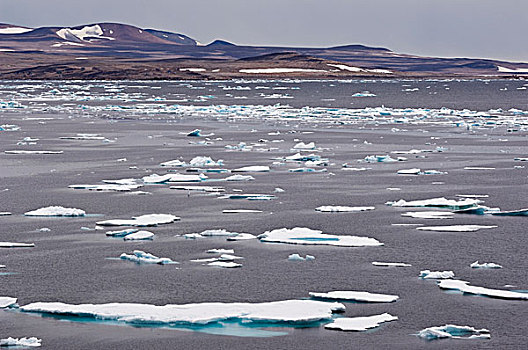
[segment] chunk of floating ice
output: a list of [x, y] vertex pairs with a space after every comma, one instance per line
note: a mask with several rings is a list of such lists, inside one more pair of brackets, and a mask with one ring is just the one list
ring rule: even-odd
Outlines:
[[227, 229], [209, 229], [199, 233], [200, 235], [205, 237], [207, 236], [211, 237], [212, 236], [236, 236], [240, 233], [235, 232], [231, 232], [226, 230]]
[[204, 174], [194, 175], [179, 174], [171, 174], [161, 175], [153, 174], [142, 178], [143, 182], [148, 183], [154, 183], [177, 182], [200, 182], [208, 178]]
[[223, 187], [205, 186], [170, 186], [170, 189], [181, 190], [193, 191], [204, 192], [225, 192], [225, 190]]
[[502, 268], [502, 266], [498, 264], [494, 263], [483, 263], [481, 264], [477, 261], [476, 261], [471, 264], [470, 265], [471, 268], [484, 268], [495, 269]]
[[154, 237], [154, 233], [145, 230], [141, 230], [124, 236], [124, 240], [152, 240]]
[[528, 157], [516, 157], [515, 159], [514, 157], [514, 161], [528, 161]]
[[231, 194], [227, 195], [224, 195], [220, 197], [217, 198], [222, 199], [238, 199], [257, 200], [271, 200], [276, 199], [276, 196], [272, 195], [262, 194]]
[[452, 219], [454, 215], [455, 214], [451, 212], [433, 211], [422, 211], [420, 212], [410, 212], [402, 213], [401, 216], [416, 218], [423, 219]]
[[124, 236], [140, 231], [137, 229], [124, 229], [126, 230], [109, 231], [105, 233], [107, 235], [105, 236], [116, 237], [124, 237]]
[[363, 160], [360, 161], [371, 163], [380, 162], [391, 162], [404, 161], [407, 159], [403, 157], [399, 157], [395, 159], [391, 157], [389, 156], [391, 155], [368, 155], [370, 156], [366, 156]]
[[315, 257], [311, 255], [306, 255], [306, 257], [302, 257], [302, 256], [296, 253], [288, 256], [288, 260], [291, 261], [310, 261], [315, 260]]
[[432, 207], [447, 208], [456, 210], [469, 208], [477, 206], [481, 201], [477, 199], [473, 199], [469, 198], [457, 200], [450, 200], [443, 197], [435, 198], [423, 200], [407, 201], [402, 199], [398, 201], [390, 201], [385, 204], [396, 207]]
[[424, 271], [420, 271], [420, 273], [419, 277], [425, 279], [449, 279], [454, 277], [455, 275], [453, 271], [438, 271], [422, 270]]
[[28, 150], [7, 150], [3, 152], [6, 154], [62, 154], [63, 152], [64, 151], [60, 151], [42, 150], [32, 150], [34, 151]]
[[187, 136], [196, 137], [201, 137], [202, 135], [201, 136], [201, 131], [200, 129], [196, 129], [192, 131], [187, 134]]
[[268, 172], [270, 171], [270, 167], [268, 166], [245, 166], [247, 167], [236, 168], [238, 169], [233, 169], [232, 172]]
[[454, 232], [475, 232], [481, 229], [489, 229], [498, 227], [499, 226], [494, 226], [472, 225], [450, 225], [448, 226], [430, 226], [418, 227], [417, 230], [430, 231]]
[[447, 172], [443, 172], [436, 170], [422, 170], [418, 168], [414, 168], [410, 169], [406, 169], [397, 171], [397, 174], [402, 175], [442, 175], [447, 174]]
[[262, 211], [260, 210], [241, 209], [225, 209], [227, 210], [223, 210], [222, 213], [227, 214], [245, 213], [262, 213]]
[[469, 167], [464, 167], [464, 170], [495, 170], [495, 168], [493, 167], [475, 167], [467, 166]]
[[128, 192], [143, 186], [139, 184], [101, 184], [97, 185], [79, 184], [71, 185], [67, 187], [74, 189], [86, 189], [92, 191], [107, 191]]
[[75, 136], [67, 136], [59, 137], [59, 139], [68, 140], [103, 140], [106, 138], [97, 134], [78, 134]]
[[235, 174], [237, 175], [232, 175], [224, 179], [227, 181], [247, 181], [254, 180], [254, 177], [250, 175], [245, 175]]
[[358, 167], [354, 167], [344, 166], [347, 164], [345, 163], [342, 168], [341, 170], [350, 171], [365, 171], [370, 169], [372, 168]]
[[219, 159], [218, 161], [214, 161], [211, 157], [205, 156], [197, 156], [193, 158], [192, 158], [190, 162], [189, 163], [190, 166], [195, 167], [202, 167], [219, 166], [223, 165], [223, 161]]
[[471, 194], [467, 195], [458, 194], [455, 196], [465, 198], [487, 198], [490, 196], [488, 195], [475, 195]]
[[17, 299], [18, 298], [10, 297], [1, 297], [0, 295], [0, 308], [5, 308], [16, 305]]
[[411, 264], [403, 263], [382, 262], [381, 262], [372, 262], [372, 265], [376, 266], [385, 267], [408, 267], [412, 266]]
[[314, 298], [326, 299], [343, 300], [361, 302], [386, 303], [394, 302], [400, 298], [396, 295], [378, 294], [374, 293], [359, 291], [333, 291], [325, 293], [309, 292], [309, 295]]
[[444, 338], [463, 339], [490, 339], [491, 335], [489, 334], [489, 330], [485, 329], [476, 329], [472, 327], [468, 326], [461, 326], [449, 324], [445, 324], [447, 325], [426, 328], [420, 331], [417, 335], [421, 338], [429, 340], [440, 339]]
[[29, 337], [17, 338], [7, 337], [9, 338], [0, 339], [0, 347], [13, 347], [20, 348], [35, 347], [39, 347], [41, 346], [41, 342], [42, 340], [35, 337]]
[[10, 212], [0, 212], [0, 216], [8, 216], [13, 214]]
[[328, 245], [348, 247], [375, 246], [380, 246], [384, 244], [373, 238], [354, 236], [325, 234], [318, 230], [313, 230], [308, 228], [296, 227], [291, 229], [285, 228], [268, 231], [258, 236], [261, 242], [310, 245]]
[[44, 207], [39, 209], [27, 212], [23, 215], [30, 216], [66, 216], [70, 217], [85, 216], [86, 212], [84, 210], [73, 208], [67, 208], [60, 206], [50, 206]]
[[123, 179], [107, 180], [103, 180], [104, 183], [112, 184], [125, 185], [136, 185], [138, 180], [134, 178], [125, 178]]
[[233, 262], [225, 261], [215, 261], [207, 264], [208, 266], [226, 268], [235, 268], [242, 267], [242, 264], [237, 263]]
[[328, 170], [326, 169], [320, 169], [318, 170], [311, 168], [302, 167], [302, 168], [289, 169], [288, 171], [293, 173], [316, 172], [325, 172]]
[[22, 248], [29, 247], [33, 247], [36, 245], [33, 243], [24, 243], [6, 242], [0, 242], [0, 248]]
[[499, 216], [528, 216], [528, 209], [522, 209], [518, 210], [508, 211], [503, 211], [491, 212], [492, 215]]
[[363, 92], [358, 92], [353, 94], [352, 97], [376, 97], [376, 95], [367, 91], [361, 91]]
[[222, 325], [219, 321], [230, 319], [238, 319], [246, 321], [267, 321], [272, 322], [307, 323], [331, 319], [333, 312], [344, 311], [345, 305], [336, 302], [332, 303], [312, 300], [286, 300], [281, 301], [258, 303], [209, 303], [170, 305], [159, 306], [148, 304], [120, 303], [96, 304], [81, 304], [75, 305], [56, 302], [39, 302], [26, 305], [19, 309], [23, 312], [35, 312], [45, 314], [54, 314], [59, 317], [82, 316], [102, 320], [113, 321], [133, 325], [141, 324], [146, 325], [176, 324], [201, 325], [216, 323], [221, 327]]
[[295, 145], [294, 145], [293, 149], [304, 150], [312, 150], [316, 148], [316, 146], [314, 142], [307, 143], [301, 142], [300, 142]]
[[169, 258], [161, 258], [146, 252], [139, 250], [134, 250], [132, 254], [127, 254], [125, 253], [121, 254], [120, 259], [125, 260], [131, 261], [137, 263], [158, 264], [162, 265], [167, 264], [175, 264], [175, 262]]
[[255, 239], [258, 237], [254, 235], [247, 233], [239, 233], [238, 235], [234, 236], [229, 236], [225, 239], [228, 241], [235, 241], [244, 240]]
[[179, 217], [169, 214], [146, 214], [140, 216], [134, 217], [131, 219], [118, 219], [101, 221], [96, 223], [97, 225], [104, 226], [134, 226], [141, 227], [152, 226], [156, 226], [162, 224], [168, 224], [181, 219]]
[[237, 256], [230, 254], [221, 254], [220, 257], [216, 258], [220, 261], [232, 261], [241, 259], [245, 259], [242, 257]]
[[228, 249], [220, 248], [218, 249], [210, 249], [206, 251], [207, 253], [216, 254], [234, 254], [234, 250], [232, 249]]
[[316, 154], [311, 154], [305, 155], [307, 154], [296, 153], [296, 154], [288, 156], [284, 158], [282, 158], [286, 161], [295, 162], [318, 161], [322, 160], [320, 156]]
[[281, 193], [285, 192], [285, 190], [281, 188], [278, 187], [274, 189], [274, 192], [277, 193]]
[[354, 317], [350, 318], [348, 317], [338, 318], [334, 319], [332, 323], [325, 325], [324, 328], [329, 329], [347, 331], [365, 331], [374, 328], [379, 327], [381, 323], [397, 320], [399, 317], [386, 313], [383, 314], [364, 317]]
[[325, 212], [356, 212], [373, 210], [376, 208], [372, 206], [360, 206], [356, 207], [344, 206], [321, 206], [315, 209], [316, 211]]

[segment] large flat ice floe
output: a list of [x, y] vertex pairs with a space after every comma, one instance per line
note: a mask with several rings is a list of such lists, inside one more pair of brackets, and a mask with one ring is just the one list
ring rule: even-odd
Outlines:
[[6, 154], [61, 154], [64, 152], [62, 151], [42, 150], [7, 150], [3, 152]]
[[307, 323], [331, 319], [334, 312], [344, 311], [345, 307], [342, 303], [308, 300], [286, 300], [281, 301], [258, 303], [223, 303], [171, 304], [160, 306], [149, 304], [125, 303], [91, 304], [82, 304], [76, 305], [57, 302], [41, 302], [33, 303], [20, 307], [21, 312], [33, 312], [45, 314], [54, 314], [60, 317], [77, 316], [90, 317], [102, 321], [111, 321], [135, 325], [164, 325], [169, 326], [186, 325], [205, 325], [231, 319], [238, 319], [244, 321], [257, 321], [293, 323]]
[[10, 297], [1, 297], [0, 295], [0, 308], [5, 308], [16, 305], [17, 299], [18, 298]]
[[481, 229], [490, 229], [498, 227], [499, 226], [492, 226], [494, 225], [489, 226], [479, 225], [451, 225], [447, 226], [427, 226], [415, 228], [418, 230], [429, 231], [452, 232], [475, 232]]
[[375, 261], [371, 263], [373, 264], [372, 265], [380, 267], [411, 267], [412, 265], [407, 263], [391, 262], [379, 262]]
[[388, 303], [393, 302], [399, 299], [398, 295], [379, 294], [361, 291], [333, 291], [324, 293], [313, 292], [309, 292], [309, 295], [314, 298], [328, 299], [352, 301], [358, 302], [373, 303]]
[[0, 347], [10, 347], [19, 348], [36, 347], [40, 347], [41, 345], [41, 339], [39, 339], [35, 337], [29, 337], [17, 338], [7, 337], [9, 338], [0, 339]]
[[507, 299], [518, 300], [528, 300], [528, 293], [523, 293], [505, 290], [493, 289], [488, 288], [484, 287], [474, 286], [470, 286], [469, 282], [460, 280], [444, 280], [438, 282], [438, 286], [442, 289], [451, 290], [456, 290], [465, 293], [469, 294], [485, 296], [493, 298]]
[[24, 215], [29, 216], [61, 216], [72, 217], [85, 216], [86, 212], [83, 210], [75, 208], [67, 208], [60, 206], [49, 206], [45, 207], [31, 211], [25, 213]]
[[67, 186], [72, 189], [85, 189], [91, 191], [109, 191], [124, 192], [128, 192], [143, 186], [140, 184], [98, 184], [94, 185], [86, 184], [76, 184]]
[[291, 229], [285, 228], [268, 231], [258, 236], [261, 242], [293, 244], [310, 245], [327, 245], [349, 247], [376, 246], [380, 246], [384, 244], [373, 238], [366, 237], [343, 235], [336, 235], [326, 234], [321, 231], [307, 228], [296, 227]]
[[398, 316], [394, 316], [388, 313], [383, 314], [363, 317], [351, 317], [353, 318], [346, 317], [334, 319], [333, 322], [323, 326], [327, 329], [339, 330], [346, 331], [366, 331], [366, 330], [379, 327], [381, 323], [397, 320]]
[[152, 232], [144, 230], [141, 230], [130, 234], [128, 234], [122, 238], [126, 241], [143, 240], [151, 240], [156, 236]]
[[426, 328], [420, 331], [417, 335], [421, 338], [429, 340], [452, 338], [455, 339], [490, 339], [491, 337], [489, 330], [485, 329], [476, 329], [472, 327], [468, 326], [461, 326], [449, 324], [445, 324], [447, 325]]
[[121, 254], [120, 259], [134, 262], [140, 264], [144, 263], [149, 264], [157, 264], [161, 265], [170, 264], [174, 264], [178, 263], [168, 258], [161, 258], [149, 253], [139, 250], [134, 250], [132, 254], [127, 254], [125, 253]]
[[144, 215], [138, 216], [131, 219], [117, 219], [101, 221], [95, 223], [100, 226], [133, 226], [140, 227], [155, 226], [163, 224], [168, 224], [181, 219], [179, 217], [169, 214], [146, 214]]
[[387, 205], [395, 207], [431, 207], [446, 208], [456, 210], [464, 209], [474, 207], [478, 205], [481, 201], [477, 199], [467, 198], [456, 200], [451, 200], [444, 197], [436, 198], [421, 200], [407, 201], [402, 199], [397, 201], [391, 201], [386, 203]]
[[348, 206], [320, 206], [315, 209], [316, 211], [323, 212], [357, 212], [364, 211], [373, 210], [376, 208], [372, 206], [358, 206], [354, 207]]
[[420, 211], [418, 212], [410, 212], [402, 213], [401, 216], [414, 218], [423, 219], [452, 219], [454, 215], [455, 214], [451, 212], [433, 211]]
[[270, 171], [270, 167], [268, 166], [244, 166], [246, 167], [236, 168], [238, 169], [233, 169], [232, 172], [268, 172]]
[[438, 271], [422, 270], [424, 271], [420, 271], [420, 273], [419, 277], [425, 279], [449, 279], [454, 277], [455, 275], [453, 271]]
[[502, 268], [502, 266], [498, 264], [490, 262], [491, 263], [479, 263], [479, 261], [476, 261], [470, 264], [471, 269], [472, 268], [480, 268], [497, 269]]
[[0, 242], [0, 248], [20, 248], [33, 247], [36, 245], [33, 243], [26, 243], [8, 242]]

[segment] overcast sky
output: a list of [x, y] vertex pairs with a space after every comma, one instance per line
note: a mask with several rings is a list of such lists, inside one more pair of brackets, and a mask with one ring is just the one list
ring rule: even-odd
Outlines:
[[284, 46], [330, 46], [359, 43], [365, 45], [386, 47], [398, 52], [433, 56], [480, 57], [528, 61], [528, 0], [92, 0], [88, 1], [62, 0], [0, 0], [0, 22], [36, 27], [49, 25], [58, 26], [71, 26], [96, 22], [117, 22], [131, 24], [145, 28], [153, 28], [184, 33], [203, 43], [207, 43], [215, 39], [222, 39], [240, 44]]

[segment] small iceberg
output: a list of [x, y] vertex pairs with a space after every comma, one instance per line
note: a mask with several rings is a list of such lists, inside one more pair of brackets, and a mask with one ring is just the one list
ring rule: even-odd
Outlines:
[[195, 175], [181, 174], [175, 173], [177, 174], [172, 174], [160, 175], [154, 174], [146, 176], [142, 178], [143, 182], [147, 184], [159, 184], [169, 182], [200, 182], [206, 180], [208, 177], [203, 174]]
[[422, 170], [418, 168], [414, 168], [410, 169], [406, 169], [398, 170], [397, 173], [399, 175], [443, 175], [448, 173], [436, 170]]
[[452, 219], [454, 215], [455, 214], [451, 212], [433, 211], [422, 211], [420, 212], [410, 212], [402, 213], [401, 216], [414, 218], [423, 219]]
[[416, 230], [429, 231], [452, 232], [475, 232], [481, 229], [490, 229], [498, 227], [498, 226], [491, 225], [493, 226], [473, 225], [451, 225], [447, 226], [429, 226], [417, 227]]
[[225, 192], [225, 190], [223, 187], [207, 186], [170, 186], [170, 189], [179, 190], [193, 191], [202, 192], [216, 193], [221, 192]]
[[60, 206], [50, 206], [44, 207], [39, 209], [27, 212], [23, 215], [30, 216], [44, 216], [48, 217], [51, 216], [55, 216], [74, 217], [85, 216], [86, 212], [84, 210], [73, 208], [67, 208]]
[[369, 163], [380, 163], [395, 162], [408, 160], [406, 158], [402, 157], [398, 157], [395, 159], [393, 158], [389, 155], [370, 155], [368, 156], [367, 156], [362, 160], [361, 161]]
[[127, 254], [125, 253], [121, 254], [120, 259], [134, 262], [140, 264], [144, 263], [149, 264], [158, 264], [162, 265], [169, 264], [178, 264], [169, 258], [161, 258], [149, 253], [139, 250], [134, 250], [132, 254]]
[[262, 211], [260, 210], [242, 209], [225, 209], [227, 210], [223, 210], [222, 213], [227, 214], [248, 213], [262, 213]]
[[239, 233], [238, 235], [234, 236], [229, 236], [225, 239], [228, 241], [237, 241], [254, 239], [258, 238], [255, 235], [247, 233]]
[[300, 142], [296, 144], [295, 144], [293, 148], [293, 149], [300, 150], [314, 150], [316, 147], [315, 143], [313, 142], [308, 143]]
[[454, 290], [469, 294], [484, 296], [495, 298], [517, 300], [528, 300], [528, 293], [524, 293], [504, 290], [485, 288], [486, 287], [470, 286], [469, 282], [460, 280], [444, 280], [438, 282], [438, 286], [442, 289], [450, 290]]
[[359, 206], [355, 207], [345, 206], [321, 206], [317, 208], [314, 210], [321, 212], [356, 212], [373, 210], [376, 208], [373, 206]]
[[181, 219], [179, 217], [169, 214], [147, 214], [128, 219], [117, 219], [101, 221], [95, 223], [100, 226], [134, 226], [138, 227], [157, 226], [163, 224], [168, 224]]
[[0, 297], [0, 308], [7, 308], [11, 306], [15, 306], [17, 302], [17, 298], [11, 297]]
[[235, 174], [237, 175], [232, 175], [224, 179], [226, 181], [250, 181], [255, 179], [253, 176], [249, 175], [245, 175]]
[[345, 301], [351, 301], [369, 303], [388, 303], [397, 301], [400, 297], [396, 295], [378, 294], [368, 292], [358, 291], [333, 291], [325, 293], [309, 292], [309, 295], [314, 298], [325, 299], [329, 299]]
[[62, 151], [41, 150], [32, 150], [34, 151], [26, 150], [7, 150], [3, 152], [6, 154], [51, 154], [61, 154], [64, 152]]
[[258, 236], [261, 242], [276, 243], [311, 245], [327, 245], [347, 247], [380, 246], [384, 244], [373, 238], [344, 235], [336, 235], [326, 234], [321, 231], [300, 227], [296, 227], [291, 229], [285, 228], [268, 231]]
[[128, 241], [131, 240], [151, 240], [153, 239], [155, 235], [152, 232], [144, 230], [141, 230], [124, 236], [124, 240]]
[[242, 267], [242, 264], [237, 263], [230, 261], [215, 261], [207, 264], [208, 266], [226, 268], [237, 268]]
[[106, 236], [113, 237], [123, 237], [128, 235], [139, 231], [139, 229], [124, 229], [126, 230], [109, 231], [105, 232]]
[[420, 271], [420, 273], [419, 277], [423, 279], [447, 279], [454, 278], [455, 275], [453, 271], [438, 271], [422, 270], [424, 271]]
[[6, 242], [0, 242], [0, 248], [20, 248], [33, 247], [36, 245], [33, 243], [24, 243]]
[[368, 91], [361, 91], [363, 92], [358, 92], [353, 94], [352, 97], [358, 98], [365, 97], [376, 97], [376, 95]]
[[276, 196], [272, 195], [262, 194], [228, 194], [230, 195], [225, 195], [217, 198], [222, 199], [237, 199], [256, 200], [271, 200], [276, 199]]
[[479, 268], [494, 269], [498, 269], [502, 268], [502, 266], [498, 264], [490, 262], [491, 263], [482, 263], [482, 264], [477, 261], [476, 261], [471, 264], [470, 265], [471, 268]]
[[385, 262], [375, 262], [377, 261], [373, 262], [372, 261], [372, 265], [382, 267], [409, 267], [413, 266], [411, 264], [403, 263]]
[[201, 131], [200, 129], [196, 129], [192, 131], [187, 134], [187, 136], [192, 137], [200, 137], [202, 136]]
[[350, 317], [337, 318], [333, 320], [333, 322], [328, 324], [323, 327], [326, 329], [338, 330], [345, 331], [366, 331], [366, 330], [379, 327], [381, 323], [397, 320], [399, 318], [388, 313], [383, 314], [364, 317]]
[[288, 256], [288, 260], [291, 261], [311, 261], [315, 260], [315, 257], [311, 255], [307, 255], [304, 257], [296, 253]]
[[450, 200], [443, 197], [435, 198], [423, 200], [407, 201], [402, 199], [398, 201], [390, 201], [385, 204], [387, 205], [397, 207], [431, 207], [446, 208], [456, 210], [465, 209], [469, 208], [476, 207], [481, 201], [477, 199], [467, 198], [456, 200]]
[[449, 324], [445, 324], [447, 325], [426, 328], [420, 331], [417, 336], [424, 339], [431, 340], [450, 338], [455, 339], [490, 339], [491, 337], [489, 330], [485, 329], [476, 329], [472, 327], [468, 326], [461, 326]]
[[109, 191], [124, 192], [128, 192], [143, 186], [139, 184], [106, 184], [91, 185], [89, 184], [77, 184], [68, 186], [69, 188], [74, 189], [85, 189], [91, 191]]
[[228, 249], [220, 248], [218, 249], [210, 249], [206, 251], [206, 253], [215, 254], [234, 254], [234, 250], [232, 249]]
[[41, 339], [39, 339], [35, 337], [29, 337], [17, 338], [7, 337], [9, 338], [0, 339], [0, 347], [14, 347], [19, 348], [36, 347], [40, 347], [41, 345]]
[[270, 171], [270, 167], [268, 166], [245, 166], [247, 167], [236, 168], [238, 169], [233, 169], [232, 172], [268, 172]]

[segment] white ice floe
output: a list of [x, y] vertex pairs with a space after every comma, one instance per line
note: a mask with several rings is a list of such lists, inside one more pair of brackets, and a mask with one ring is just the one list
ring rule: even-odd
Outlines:
[[123, 303], [93, 304], [68, 304], [57, 302], [40, 302], [28, 304], [19, 308], [23, 312], [33, 312], [66, 316], [76, 316], [80, 315], [100, 320], [109, 320], [134, 325], [143, 324], [147, 325], [158, 324], [179, 324], [204, 325], [230, 319], [240, 319], [246, 321], [257, 321], [301, 323], [313, 322], [331, 319], [334, 312], [345, 311], [345, 305], [335, 302], [331, 303], [313, 300], [285, 300], [281, 301], [258, 303], [223, 303], [169, 304], [161, 306], [149, 304]]
[[7, 242], [0, 242], [0, 248], [22, 248], [29, 247], [33, 247], [36, 245], [33, 243], [25, 243]]
[[445, 324], [447, 325], [426, 328], [420, 331], [417, 335], [421, 338], [429, 340], [449, 338], [456, 339], [490, 339], [491, 337], [489, 330], [485, 329], [476, 329], [472, 327], [468, 326], [461, 326], [449, 324]]
[[310, 261], [315, 260], [315, 257], [311, 255], [307, 255], [304, 257], [296, 253], [288, 256], [288, 260], [291, 261]]
[[17, 299], [18, 298], [10, 297], [4, 297], [0, 296], [0, 308], [5, 308], [16, 305]]
[[407, 159], [403, 157], [399, 157], [395, 159], [391, 157], [389, 156], [391, 155], [370, 155], [368, 156], [367, 156], [362, 160], [361, 161], [369, 163], [374, 163], [379, 162], [384, 163], [391, 162], [404, 161]]
[[210, 249], [206, 251], [206, 253], [215, 254], [234, 254], [234, 250], [232, 249], [219, 248], [215, 249]]
[[206, 230], [200, 233], [200, 235], [205, 236], [210, 236], [208, 237], [215, 236], [235, 236], [239, 234], [240, 233], [235, 232], [231, 232], [226, 230], [227, 229], [209, 229], [211, 230]]
[[362, 97], [376, 97], [376, 95], [368, 91], [363, 91], [352, 94], [352, 97], [357, 97], [355, 98]]
[[155, 226], [163, 224], [168, 224], [181, 219], [179, 217], [169, 214], [146, 214], [140, 216], [134, 217], [131, 219], [116, 219], [100, 221], [95, 224], [102, 226], [134, 226], [138, 227]]
[[108, 191], [125, 192], [129, 192], [135, 189], [142, 187], [142, 185], [138, 184], [101, 184], [97, 185], [81, 184], [67, 186], [72, 189], [85, 189], [91, 191]]
[[454, 277], [455, 275], [453, 271], [438, 271], [422, 270], [424, 271], [420, 271], [420, 273], [419, 277], [425, 279], [449, 279]]
[[208, 266], [226, 268], [237, 268], [242, 267], [242, 264], [237, 263], [228, 261], [215, 261], [207, 264]]
[[498, 264], [490, 262], [491, 263], [480, 263], [477, 261], [476, 261], [470, 264], [471, 269], [472, 268], [480, 268], [497, 269], [502, 268], [502, 266]]
[[242, 209], [225, 209], [227, 210], [223, 210], [222, 213], [227, 214], [245, 213], [262, 213], [262, 211], [260, 210]]
[[149, 253], [139, 250], [134, 250], [132, 254], [127, 254], [125, 253], [121, 254], [120, 259], [125, 260], [131, 261], [137, 263], [158, 264], [162, 265], [169, 264], [173, 264], [177, 263], [169, 258], [161, 258]]
[[232, 175], [224, 179], [226, 181], [247, 181], [254, 180], [254, 177], [250, 175], [245, 175], [235, 174], [237, 175]]
[[31, 211], [25, 213], [24, 215], [29, 216], [63, 216], [72, 217], [85, 216], [86, 212], [84, 210], [73, 208], [67, 208], [60, 206], [49, 206], [45, 207]]
[[182, 185], [184, 186], [170, 186], [170, 189], [181, 190], [189, 191], [206, 192], [218, 193], [219, 192], [225, 192], [225, 190], [223, 187], [207, 186], [188, 186]]
[[384, 244], [373, 238], [366, 237], [343, 235], [336, 235], [326, 234], [321, 231], [307, 228], [296, 227], [291, 229], [285, 228], [268, 231], [258, 236], [261, 242], [293, 244], [310, 245], [327, 245], [349, 247], [374, 246], [380, 246]]
[[229, 236], [225, 239], [228, 241], [237, 241], [254, 239], [258, 238], [255, 235], [247, 233], [239, 233], [238, 235], [234, 236]]
[[464, 170], [495, 170], [495, 168], [493, 167], [482, 167], [472, 166], [471, 166], [464, 167]]
[[295, 144], [293, 148], [293, 149], [300, 150], [312, 150], [316, 148], [316, 146], [314, 142], [304, 143], [305, 142], [300, 142], [296, 144]]
[[451, 212], [433, 211], [423, 211], [419, 212], [410, 212], [402, 213], [401, 216], [422, 219], [452, 219], [454, 215], [455, 214]]
[[35, 347], [39, 347], [41, 346], [41, 342], [42, 340], [35, 337], [29, 337], [17, 338], [7, 337], [9, 338], [0, 339], [0, 347], [11, 347], [20, 348]]
[[325, 325], [324, 328], [329, 329], [347, 331], [365, 331], [374, 328], [379, 327], [381, 323], [397, 320], [399, 317], [386, 313], [383, 314], [363, 317], [347, 317], [337, 318], [333, 320], [333, 322]]
[[128, 235], [139, 231], [139, 229], [124, 229], [126, 230], [109, 231], [105, 233], [107, 235], [105, 236], [114, 237], [123, 237]]
[[208, 178], [203, 174], [194, 175], [182, 174], [175, 173], [173, 174], [159, 175], [155, 174], [149, 175], [142, 178], [143, 182], [146, 183], [152, 184], [170, 182], [200, 182]]
[[217, 198], [222, 199], [237, 199], [256, 200], [271, 200], [276, 199], [276, 196], [272, 195], [264, 194], [227, 194], [229, 195], [224, 195], [220, 197]]
[[383, 303], [387, 303], [394, 302], [400, 298], [396, 295], [381, 294], [359, 291], [332, 291], [325, 293], [309, 292], [309, 296], [316, 298], [328, 299], [343, 300], [361, 302]]
[[413, 168], [411, 169], [407, 169], [399, 170], [398, 169], [397, 174], [402, 175], [443, 175], [448, 173], [436, 170], [422, 170], [419, 168]]
[[450, 290], [457, 290], [463, 293], [485, 296], [496, 298], [507, 299], [528, 300], [528, 293], [524, 293], [504, 290], [485, 288], [487, 287], [470, 286], [469, 282], [460, 280], [444, 280], [438, 282], [438, 286], [443, 289]]
[[452, 232], [475, 232], [481, 229], [490, 229], [498, 227], [499, 226], [470, 225], [451, 225], [447, 226], [430, 226], [418, 227], [417, 230], [429, 231]]
[[450, 200], [443, 197], [436, 198], [421, 200], [407, 201], [402, 199], [398, 201], [390, 201], [385, 204], [395, 207], [432, 207], [447, 208], [456, 210], [469, 208], [477, 206], [481, 201], [477, 199], [468, 198], [457, 200]]
[[270, 167], [268, 166], [245, 166], [247, 167], [236, 168], [238, 169], [233, 169], [232, 172], [268, 172], [270, 171]]
[[212, 167], [224, 165], [222, 160], [214, 161], [211, 157], [205, 156], [197, 156], [192, 158], [190, 162], [186, 163], [179, 160], [174, 160], [165, 162], [160, 164], [160, 166], [165, 167], [188, 167], [186, 166], [195, 167]]
[[386, 267], [408, 267], [412, 266], [411, 264], [403, 263], [385, 262], [375, 262], [377, 261], [371, 263], [375, 266]]
[[61, 151], [41, 150], [7, 150], [3, 152], [6, 154], [61, 154], [64, 152], [62, 151]]
[[373, 210], [376, 208], [372, 206], [360, 206], [356, 207], [344, 206], [321, 206], [315, 209], [316, 211], [325, 212], [357, 212], [364, 211]]
[[13, 214], [10, 212], [0, 212], [0, 216], [8, 216]]
[[74, 136], [69, 136], [59, 137], [59, 139], [70, 140], [105, 140], [105, 137], [98, 134], [78, 134]]
[[128, 240], [126, 241], [133, 240], [151, 240], [153, 239], [155, 235], [152, 232], [144, 230], [141, 230], [124, 236], [124, 240]]

